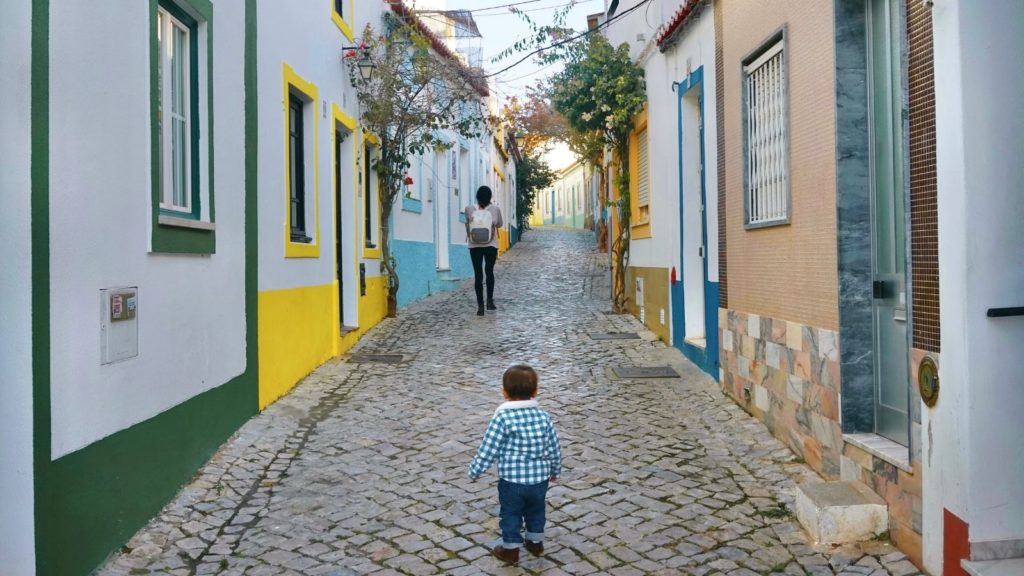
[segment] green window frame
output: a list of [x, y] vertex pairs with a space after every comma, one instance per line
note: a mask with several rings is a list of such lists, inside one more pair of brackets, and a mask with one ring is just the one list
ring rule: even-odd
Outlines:
[[[152, 229], [151, 252], [207, 254], [215, 253], [213, 169], [213, 74], [212, 5], [209, 0], [150, 0], [151, 52], [150, 56], [151, 112]], [[183, 51], [187, 53], [185, 61], [168, 59], [167, 43], [173, 43], [170, 59]], [[201, 72], [205, 68], [206, 92], [202, 91]], [[208, 155], [204, 164], [201, 157], [204, 152]]]

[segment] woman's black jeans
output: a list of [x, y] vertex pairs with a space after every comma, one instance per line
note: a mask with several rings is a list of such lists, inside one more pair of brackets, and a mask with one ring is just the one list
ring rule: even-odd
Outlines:
[[483, 247], [473, 247], [469, 249], [474, 272], [475, 280], [474, 285], [478, 306], [484, 306], [483, 289], [483, 282], [484, 274], [486, 271], [487, 302], [493, 301], [493, 296], [495, 280], [493, 271], [498, 252], [496, 247], [487, 246]]

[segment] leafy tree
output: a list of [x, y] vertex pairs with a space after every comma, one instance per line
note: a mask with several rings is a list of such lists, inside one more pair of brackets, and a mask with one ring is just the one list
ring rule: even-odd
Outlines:
[[539, 84], [534, 86], [529, 86], [524, 97], [513, 96], [508, 98], [501, 111], [502, 118], [516, 135], [520, 142], [520, 149], [524, 156], [530, 156], [533, 152], [545, 150], [552, 141], [566, 141], [569, 137], [570, 128], [565, 118], [553, 108], [546, 88]]
[[561, 72], [555, 75], [551, 83], [551, 99], [556, 110], [566, 117], [575, 139], [575, 150], [591, 158], [607, 147], [612, 150], [612, 169], [617, 176], [615, 182], [618, 192], [617, 208], [619, 225], [618, 235], [613, 239], [611, 248], [615, 265], [613, 281], [613, 310], [620, 313], [626, 311], [625, 274], [629, 256], [631, 221], [628, 160], [629, 137], [634, 125], [634, 116], [643, 109], [646, 100], [643, 69], [631, 60], [627, 44], [615, 48], [602, 36], [592, 34], [586, 42], [585, 50], [572, 50], [567, 52], [569, 60]]
[[516, 215], [519, 229], [522, 233], [529, 229], [529, 217], [533, 209], [537, 192], [550, 186], [555, 178], [555, 174], [541, 157], [542, 150], [534, 149], [523, 153], [522, 159], [517, 165]]
[[[619, 194], [616, 204], [619, 226], [618, 235], [612, 240], [613, 270], [613, 312], [626, 313], [625, 274], [629, 256], [631, 221], [628, 162], [629, 137], [634, 125], [634, 117], [644, 106], [646, 99], [643, 69], [630, 58], [628, 44], [614, 47], [597, 31], [578, 33], [566, 25], [567, 17], [575, 3], [571, 2], [564, 8], [555, 12], [548, 24], [540, 25], [519, 9], [511, 8], [533, 31], [495, 58], [500, 60], [514, 53], [529, 51], [542, 64], [565, 63], [564, 69], [550, 78], [546, 92], [554, 110], [566, 118], [569, 128], [563, 139], [581, 159], [604, 165], [605, 150], [611, 149], [611, 169], [616, 174], [615, 183]], [[624, 15], [641, 7], [645, 1], [622, 13]]]
[[[443, 149], [451, 146], [439, 136], [449, 129], [466, 138], [477, 138], [488, 120], [481, 99], [489, 93], [480, 71], [468, 68], [423, 25], [407, 14], [396, 16], [388, 14], [385, 20], [385, 33], [378, 35], [369, 25], [364, 31], [362, 43], [359, 48], [346, 53], [350, 78], [360, 102], [360, 117], [362, 129], [380, 138], [380, 153], [373, 161], [372, 168], [379, 180], [382, 265], [388, 281], [387, 317], [397, 316], [397, 297], [400, 281], [396, 263], [390, 251], [390, 219], [395, 201], [400, 197], [404, 178], [411, 164], [409, 158], [432, 149]], [[373, 78], [363, 79], [357, 71], [360, 63], [374, 65]]]

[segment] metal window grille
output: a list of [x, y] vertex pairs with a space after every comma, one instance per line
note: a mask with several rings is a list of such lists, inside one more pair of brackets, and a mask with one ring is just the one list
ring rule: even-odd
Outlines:
[[648, 131], [645, 127], [637, 136], [638, 149], [637, 202], [638, 207], [649, 205], [650, 199], [650, 184]]
[[783, 44], [781, 40], [744, 67], [746, 78], [746, 115], [747, 223], [751, 225], [787, 222], [789, 209], [786, 109], [786, 92]]

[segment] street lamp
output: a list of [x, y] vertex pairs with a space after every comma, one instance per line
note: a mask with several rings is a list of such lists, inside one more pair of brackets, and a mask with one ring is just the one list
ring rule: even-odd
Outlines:
[[360, 46], [342, 47], [344, 60], [349, 61], [355, 60], [357, 65], [360, 78], [365, 82], [371, 80], [376, 66], [371, 60], [369, 48], [365, 44], [361, 44]]

